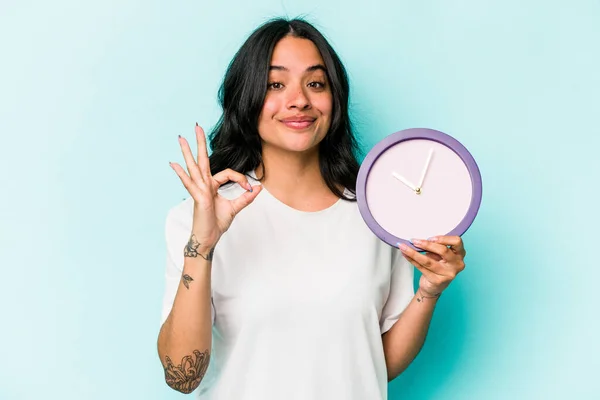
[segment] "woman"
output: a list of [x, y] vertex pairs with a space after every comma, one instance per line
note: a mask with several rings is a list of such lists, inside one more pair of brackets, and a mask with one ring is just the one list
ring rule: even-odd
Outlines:
[[[186, 139], [178, 138], [188, 172], [175, 162], [171, 165], [192, 197], [170, 210], [166, 224], [168, 258], [162, 324], [158, 340], [158, 351], [169, 387], [187, 394], [198, 387], [199, 399], [263, 399], [387, 399], [387, 382], [401, 373], [417, 355], [424, 341], [438, 296], [464, 267], [465, 251], [460, 237], [437, 237], [417, 244], [428, 252], [423, 254], [404, 248], [398, 252], [375, 237], [361, 218], [354, 195], [358, 164], [355, 158], [356, 144], [348, 117], [348, 79], [341, 61], [323, 36], [306, 21], [276, 19], [259, 27], [246, 41], [229, 65], [220, 93], [223, 115], [210, 137], [213, 152], [209, 159], [203, 130], [196, 123], [197, 162]], [[423, 273], [416, 294], [413, 288], [413, 263]]]

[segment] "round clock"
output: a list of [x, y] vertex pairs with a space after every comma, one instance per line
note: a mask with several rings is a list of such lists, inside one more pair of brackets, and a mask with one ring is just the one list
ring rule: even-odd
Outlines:
[[422, 128], [412, 128], [393, 133], [375, 145], [362, 162], [358, 175], [356, 192], [359, 209], [364, 220], [376, 236], [391, 246], [397, 247], [398, 243], [403, 243], [419, 251], [423, 251], [409, 241], [414, 238], [422, 239], [442, 235], [461, 236], [471, 225], [479, 209], [482, 196], [482, 185], [480, 171], [473, 157], [463, 145], [451, 136], [437, 130]]

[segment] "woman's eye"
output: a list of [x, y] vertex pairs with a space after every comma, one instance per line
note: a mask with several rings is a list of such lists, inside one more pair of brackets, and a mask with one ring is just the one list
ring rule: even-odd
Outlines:
[[314, 82], [309, 83], [309, 87], [317, 89], [321, 89], [325, 87], [325, 83], [323, 82], [316, 81]]
[[271, 82], [273, 83], [269, 83], [268, 86], [269, 89], [273, 89], [277, 90], [282, 88], [283, 87], [282, 83], [278, 82]]

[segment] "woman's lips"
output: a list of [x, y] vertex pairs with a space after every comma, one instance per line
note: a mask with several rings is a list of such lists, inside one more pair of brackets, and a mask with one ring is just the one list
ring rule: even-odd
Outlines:
[[315, 120], [283, 120], [282, 123], [286, 125], [287, 128], [298, 130], [302, 130], [307, 128], [313, 124]]

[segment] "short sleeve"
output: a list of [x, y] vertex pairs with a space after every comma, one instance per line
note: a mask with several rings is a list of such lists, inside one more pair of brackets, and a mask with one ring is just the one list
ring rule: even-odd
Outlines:
[[414, 279], [414, 268], [402, 254], [399, 250], [393, 249], [390, 284], [390, 288], [388, 296], [383, 308], [380, 322], [381, 334], [389, 330], [399, 318], [402, 313], [411, 301], [415, 294], [413, 281]]
[[[183, 270], [184, 258], [184, 249], [189, 239], [191, 228], [191, 213], [186, 212], [185, 203], [182, 204], [170, 210], [167, 215], [165, 226], [166, 254], [166, 261], [165, 282], [161, 318], [161, 326], [165, 322], [172, 308], [177, 291], [180, 283]], [[214, 305], [211, 297], [211, 311], [212, 323], [214, 323], [215, 315]]]

